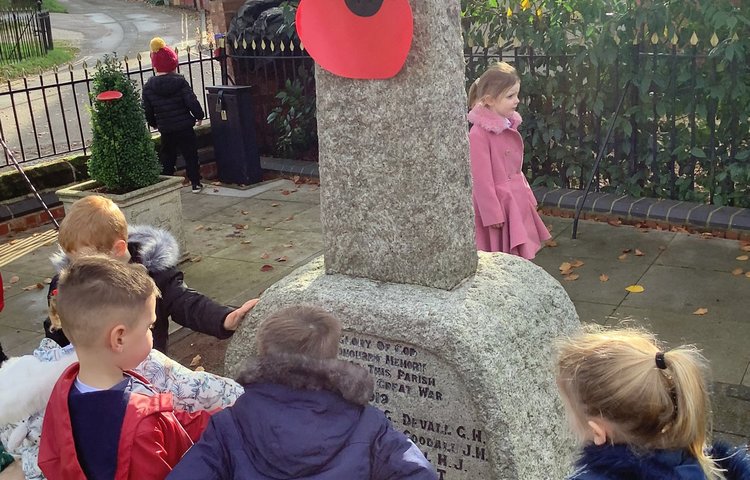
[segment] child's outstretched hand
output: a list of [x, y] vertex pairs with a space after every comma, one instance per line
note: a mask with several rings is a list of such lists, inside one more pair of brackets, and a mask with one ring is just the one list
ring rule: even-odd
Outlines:
[[223, 325], [226, 330], [235, 331], [238, 327], [240, 323], [247, 313], [255, 307], [259, 300], [258, 298], [247, 301], [243, 305], [227, 315], [224, 321]]
[[504, 222], [499, 222], [501, 223], [491, 225], [490, 228], [500, 229], [504, 226]]

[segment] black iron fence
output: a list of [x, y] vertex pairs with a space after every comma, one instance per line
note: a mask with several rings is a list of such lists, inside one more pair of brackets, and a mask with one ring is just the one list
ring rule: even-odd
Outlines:
[[52, 33], [49, 12], [40, 9], [29, 8], [0, 11], [0, 63], [5, 64], [18, 62], [28, 58], [42, 56], [53, 48]]
[[[21, 162], [28, 162], [76, 152], [87, 153], [91, 137], [89, 110], [92, 103], [91, 86], [92, 66], [83, 63], [77, 66], [69, 65], [64, 68], [8, 82], [0, 87], [0, 132]], [[187, 48], [183, 51], [178, 50], [179, 65], [178, 72], [184, 75], [203, 104], [204, 110], [208, 108], [205, 87], [222, 83], [222, 57], [214, 59], [212, 47], [207, 50]], [[138, 56], [134, 59], [123, 57], [123, 66], [128, 75], [141, 87], [153, 74], [149, 59]], [[9, 164], [6, 157], [4, 166]]]

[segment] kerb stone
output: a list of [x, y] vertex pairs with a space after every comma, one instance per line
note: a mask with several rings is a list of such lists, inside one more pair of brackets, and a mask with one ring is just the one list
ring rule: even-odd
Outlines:
[[414, 16], [414, 41], [405, 66], [395, 78], [375, 81], [353, 80], [335, 76], [318, 67], [316, 71], [317, 112], [320, 152], [321, 203], [326, 271], [391, 282], [451, 289], [475, 271], [477, 259], [475, 249], [466, 115], [467, 107], [464, 83], [464, 64], [460, 20], [460, 2], [456, 0], [411, 0]]
[[552, 354], [553, 339], [577, 331], [579, 324], [574, 306], [560, 284], [536, 265], [512, 255], [481, 253], [477, 273], [451, 291], [414, 285], [398, 285], [342, 275], [325, 274], [322, 257], [310, 262], [268, 289], [231, 340], [225, 362], [230, 373], [255, 351], [255, 332], [262, 319], [281, 308], [296, 304], [317, 304], [341, 318], [345, 329], [338, 356], [366, 367], [375, 379], [375, 394], [371, 403], [385, 411], [395, 427], [407, 434], [422, 450], [444, 480], [510, 479], [515, 480], [560, 480], [568, 473], [574, 443], [569, 435], [554, 380]]

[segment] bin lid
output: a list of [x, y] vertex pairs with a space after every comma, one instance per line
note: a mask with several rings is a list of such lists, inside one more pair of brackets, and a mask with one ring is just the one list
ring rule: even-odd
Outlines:
[[207, 86], [206, 90], [211, 93], [217, 93], [221, 91], [228, 92], [240, 92], [253, 90], [254, 86], [250, 85], [216, 85], [214, 86]]

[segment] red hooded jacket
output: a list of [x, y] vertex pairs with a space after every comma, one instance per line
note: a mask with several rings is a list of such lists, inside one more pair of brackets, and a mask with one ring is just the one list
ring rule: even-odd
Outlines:
[[[156, 394], [152, 396], [131, 392], [125, 414], [118, 446], [118, 456], [115, 480], [163, 480], [185, 453], [199, 437], [207, 425], [211, 414], [207, 412], [190, 413], [173, 410], [172, 394]], [[79, 364], [75, 363], [66, 370], [55, 385], [47, 406], [44, 418], [38, 460], [39, 466], [48, 480], [87, 480], [77, 458], [68, 403], [69, 393], [79, 372]], [[149, 386], [147, 381], [136, 373], [128, 371], [130, 375]]]

